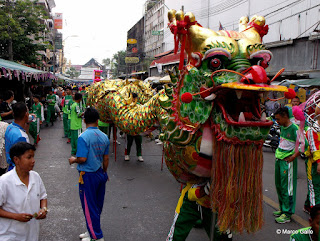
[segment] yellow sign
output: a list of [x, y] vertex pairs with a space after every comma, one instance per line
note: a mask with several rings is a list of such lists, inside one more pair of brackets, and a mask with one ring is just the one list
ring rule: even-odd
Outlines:
[[139, 57], [125, 57], [125, 63], [128, 64], [134, 64], [139, 63]]
[[137, 42], [137, 40], [135, 39], [128, 39], [127, 42], [129, 44], [136, 44]]

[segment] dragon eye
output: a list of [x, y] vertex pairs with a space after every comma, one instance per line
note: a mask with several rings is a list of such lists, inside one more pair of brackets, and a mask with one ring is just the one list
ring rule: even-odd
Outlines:
[[217, 58], [215, 58], [211, 60], [210, 63], [211, 67], [215, 69], [219, 68], [221, 65], [221, 60]]

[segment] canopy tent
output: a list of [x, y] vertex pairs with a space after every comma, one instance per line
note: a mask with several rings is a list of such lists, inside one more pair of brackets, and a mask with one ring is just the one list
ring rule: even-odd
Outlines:
[[10, 61], [2, 59], [0, 59], [0, 79], [1, 77], [8, 78], [10, 81], [13, 78], [25, 80], [26, 82], [30, 81], [29, 82], [33, 79], [37, 81], [45, 81], [48, 79], [52, 79], [57, 80], [57, 78], [51, 73], [32, 68], [27, 66]]
[[159, 83], [159, 81], [161, 77], [153, 76], [149, 77], [144, 80], [144, 82], [155, 83]]
[[171, 79], [169, 75], [167, 75], [163, 77], [158, 81], [161, 83], [171, 83]]
[[292, 84], [297, 86], [300, 87], [306, 88], [315, 86], [320, 86], [320, 78], [317, 78], [313, 79], [308, 79], [290, 80], [284, 80], [278, 84], [280, 85], [288, 87]]

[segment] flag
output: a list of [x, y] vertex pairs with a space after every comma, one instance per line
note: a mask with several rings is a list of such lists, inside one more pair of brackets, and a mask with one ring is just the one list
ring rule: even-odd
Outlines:
[[220, 21], [219, 22], [219, 30], [224, 30], [224, 29]]

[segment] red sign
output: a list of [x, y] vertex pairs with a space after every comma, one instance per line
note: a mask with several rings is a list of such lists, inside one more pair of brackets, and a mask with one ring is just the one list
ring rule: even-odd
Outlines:
[[132, 48], [132, 53], [137, 53], [138, 51], [139, 50], [135, 47]]
[[54, 29], [62, 29], [63, 24], [63, 20], [62, 13], [56, 13], [54, 19]]
[[98, 82], [101, 81], [101, 76], [102, 70], [94, 70], [94, 82]]

